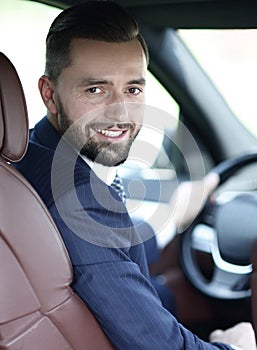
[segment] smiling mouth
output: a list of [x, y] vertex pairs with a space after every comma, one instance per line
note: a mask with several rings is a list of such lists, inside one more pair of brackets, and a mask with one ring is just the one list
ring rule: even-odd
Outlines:
[[116, 138], [122, 135], [125, 131], [123, 130], [111, 130], [101, 129], [97, 129], [96, 132], [107, 137], [112, 138]]

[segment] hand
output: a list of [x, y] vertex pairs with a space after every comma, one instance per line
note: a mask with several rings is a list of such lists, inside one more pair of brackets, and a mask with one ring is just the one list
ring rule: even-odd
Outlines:
[[217, 186], [220, 180], [218, 174], [214, 173], [209, 173], [203, 180], [195, 181], [189, 182], [191, 181], [184, 182], [180, 184], [172, 197], [171, 201], [171, 205], [174, 211], [174, 222], [176, 226], [178, 233], [182, 232], [185, 228], [191, 224], [203, 207], [208, 197], [211, 193]]
[[220, 330], [216, 330], [210, 334], [210, 341], [213, 342], [222, 342], [222, 343], [234, 345], [241, 348], [243, 350], [256, 350], [256, 345], [254, 331], [252, 326], [250, 323], [242, 322], [244, 323], [240, 323], [235, 326], [224, 331]]

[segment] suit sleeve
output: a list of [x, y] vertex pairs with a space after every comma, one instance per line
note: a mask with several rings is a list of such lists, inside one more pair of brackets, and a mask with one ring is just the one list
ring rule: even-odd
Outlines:
[[[105, 246], [100, 244], [95, 244], [92, 238], [96, 234], [104, 237], [105, 233], [110, 237], [113, 230], [114, 242], [117, 238], [117, 232], [114, 228], [120, 227], [120, 223], [113, 224], [119, 217], [114, 218], [111, 213], [102, 208], [95, 208], [96, 204], [88, 204], [92, 201], [87, 200], [85, 206], [83, 198], [88, 194], [88, 189], [81, 186], [76, 190], [80, 195], [80, 201], [81, 207], [77, 208], [70, 197], [70, 193], [66, 193], [58, 202], [67, 203], [60, 211], [57, 203], [53, 204], [49, 209], [63, 238], [72, 262], [74, 273], [74, 279], [72, 285], [74, 290], [88, 306], [92, 311], [115, 348], [121, 350], [202, 350], [232, 349], [230, 346], [218, 343], [212, 344], [203, 341], [182, 326], [171, 313], [164, 308], [154, 288], [150, 282], [145, 267], [146, 263], [142, 244], [122, 247]], [[94, 226], [92, 223], [101, 219], [104, 224]]]

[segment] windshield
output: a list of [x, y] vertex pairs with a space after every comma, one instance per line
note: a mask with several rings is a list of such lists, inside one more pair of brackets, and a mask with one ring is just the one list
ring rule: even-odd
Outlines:
[[211, 79], [221, 93], [236, 116], [257, 138], [257, 125], [256, 120], [257, 116], [256, 105], [257, 58], [257, 29], [226, 30], [200, 30], [180, 30], [179, 34]]

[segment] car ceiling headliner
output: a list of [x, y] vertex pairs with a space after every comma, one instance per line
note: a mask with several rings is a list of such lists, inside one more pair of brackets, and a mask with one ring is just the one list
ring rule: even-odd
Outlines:
[[[137, 19], [157, 27], [170, 26], [174, 28], [247, 28], [257, 28], [257, 1], [251, 0], [115, 0], [130, 10]], [[84, 0], [31, 0], [63, 8], [82, 2]]]

